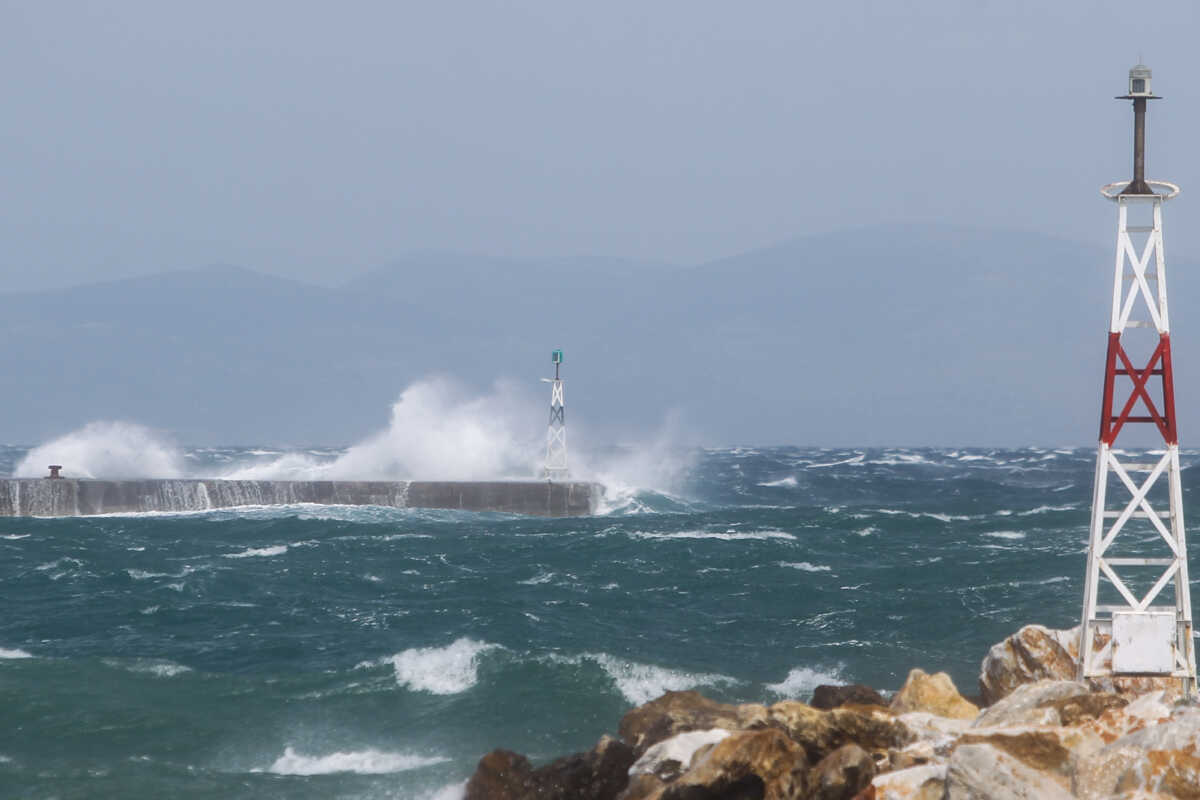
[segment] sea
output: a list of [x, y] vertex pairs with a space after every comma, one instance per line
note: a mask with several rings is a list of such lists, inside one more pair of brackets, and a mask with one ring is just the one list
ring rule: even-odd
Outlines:
[[[611, 481], [604, 505], [595, 516], [562, 519], [380, 507], [283, 506], [192, 513], [0, 520], [0, 797], [343, 798], [459, 799], [481, 755], [499, 746], [529, 755], [535, 764], [590, 747], [603, 733], [615, 733], [623, 712], [671, 690], [695, 689], [723, 701], [772, 703], [784, 698], [806, 699], [818, 684], [857, 682], [894, 692], [912, 668], [947, 672], [965, 695], [975, 693], [980, 663], [990, 647], [1029, 622], [1071, 628], [1080, 615], [1095, 454], [1093, 448], [960, 449], [737, 447], [677, 449], [641, 460], [670, 459], [670, 486]], [[278, 447], [183, 448], [194, 470], [283, 458]], [[1184, 453], [1185, 508], [1196, 495], [1198, 452]], [[0, 447], [0, 473], [16, 471], [27, 449]], [[310, 461], [341, 457], [332, 450], [305, 454]]]

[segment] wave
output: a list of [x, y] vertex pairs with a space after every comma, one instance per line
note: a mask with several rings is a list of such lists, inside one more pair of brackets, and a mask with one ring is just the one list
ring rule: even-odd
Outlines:
[[291, 746], [287, 746], [283, 755], [278, 758], [267, 768], [252, 770], [256, 772], [268, 772], [273, 774], [307, 776], [333, 774], [346, 772], [369, 775], [402, 772], [447, 762], [450, 758], [443, 756], [425, 756], [409, 753], [386, 752], [370, 748], [358, 751], [336, 752], [321, 756], [313, 756], [297, 753]]
[[102, 659], [102, 663], [114, 668], [123, 669], [130, 672], [146, 674], [162, 678], [173, 677], [193, 671], [190, 667], [166, 660], [154, 659], [143, 659], [130, 662], [117, 659]]
[[471, 689], [478, 681], [478, 669], [480, 658], [483, 654], [501, 646], [464, 637], [444, 647], [415, 648], [407, 649], [383, 661], [392, 665], [398, 685], [414, 691], [421, 691], [439, 695], [457, 694]]
[[995, 531], [983, 534], [988, 537], [1012, 540], [1018, 540], [1026, 538], [1026, 534], [1024, 532], [1014, 531]]
[[0, 659], [26, 659], [34, 657], [29, 652], [19, 649], [14, 649], [0, 648]]
[[737, 532], [733, 531], [719, 532], [696, 530], [689, 530], [670, 533], [661, 533], [641, 531], [633, 531], [628, 535], [637, 539], [656, 539], [660, 540], [681, 539], [713, 539], [727, 541], [756, 540], [765, 540], [776, 539], [795, 540], [797, 536], [782, 531], [774, 530], [751, 532]]
[[174, 447], [161, 441], [150, 429], [133, 423], [109, 421], [98, 421], [29, 450], [13, 470], [13, 477], [44, 477], [48, 463], [62, 465], [64, 477], [120, 479], [145, 478], [175, 478], [184, 475], [182, 453]]
[[642, 705], [670, 691], [681, 691], [703, 686], [710, 687], [733, 686], [741, 683], [738, 679], [723, 675], [710, 673], [692, 673], [620, 659], [604, 653], [584, 656], [599, 665], [614, 683], [624, 698], [633, 705]]
[[[856, 456], [842, 460], [832, 462], [811, 464], [806, 465], [805, 469], [818, 468], [823, 468], [842, 465], [864, 464], [865, 454], [858, 454]], [[881, 463], [879, 462], [870, 462], [873, 463]]]
[[792, 668], [786, 677], [778, 683], [765, 685], [766, 689], [776, 695], [785, 698], [810, 698], [816, 687], [820, 685], [838, 685], [844, 683], [839, 669], [828, 672], [824, 672], [807, 667]]
[[798, 479], [794, 476], [787, 476], [787, 477], [772, 481], [768, 481], [759, 483], [756, 485], [763, 487], [788, 487], [790, 488], [798, 486]]
[[260, 548], [249, 548], [241, 552], [222, 555], [225, 558], [270, 557], [285, 554], [288, 550], [288, 545], [276, 545]]
[[831, 567], [824, 565], [815, 565], [806, 561], [804, 562], [778, 562], [778, 566], [788, 568], [796, 569], [809, 572], [827, 572], [831, 571]]
[[29, 538], [31, 534], [9, 534], [1, 537], [0, 538], [7, 540], [13, 541], [22, 539]]

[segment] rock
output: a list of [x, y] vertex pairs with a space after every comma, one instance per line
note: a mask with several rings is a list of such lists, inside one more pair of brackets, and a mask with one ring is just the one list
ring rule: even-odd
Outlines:
[[1018, 726], [974, 729], [966, 732], [958, 741], [958, 747], [977, 744], [986, 744], [1013, 757], [1032, 769], [1057, 774], [1069, 779], [1076, 759], [1098, 751], [1104, 747], [1104, 742], [1097, 733], [1089, 729], [1054, 726]]
[[483, 756], [478, 764], [475, 772], [468, 781], [464, 796], [465, 800], [518, 800], [525, 797], [532, 789], [529, 780], [532, 773], [532, 766], [526, 757], [512, 751], [497, 749]]
[[1058, 725], [1063, 723], [1059, 710], [1055, 703], [1062, 700], [1068, 700], [1089, 695], [1090, 691], [1087, 685], [1080, 682], [1043, 679], [1035, 682], [1018, 686], [1007, 696], [985, 709], [975, 721], [972, 727], [993, 727], [1003, 725]]
[[767, 722], [767, 709], [759, 704], [732, 705], [719, 703], [709, 699], [694, 691], [671, 691], [652, 701], [627, 712], [620, 722], [619, 733], [622, 739], [634, 748], [638, 757], [654, 744], [684, 732], [719, 728], [732, 731], [765, 726]]
[[1053, 708], [1058, 714], [1061, 724], [1065, 726], [1072, 726], [1097, 719], [1109, 710], [1118, 710], [1125, 707], [1130, 701], [1126, 698], [1110, 692], [1092, 692], [1092, 693], [1053, 700], [1047, 704], [1047, 708]]
[[962, 719], [973, 719], [979, 715], [979, 709], [960, 695], [948, 674], [943, 672], [930, 675], [919, 669], [912, 669], [904, 685], [891, 701], [891, 709], [898, 714], [916, 711], [925, 711], [944, 717]]
[[[1081, 761], [1076, 768], [1073, 787], [1078, 797], [1099, 799], [1119, 794], [1145, 796], [1151, 793], [1167, 798], [1200, 798], [1200, 708], [1184, 707], [1175, 711], [1169, 718], [1135, 730]], [[1142, 713], [1150, 712], [1153, 704], [1141, 703], [1141, 698], [1128, 705], [1123, 711], [1143, 706]]]
[[919, 741], [900, 749], [891, 749], [888, 753], [888, 764], [891, 770], [901, 770], [916, 766], [921, 766], [938, 760], [939, 754], [932, 741]]
[[806, 796], [806, 780], [809, 764], [803, 749], [779, 730], [771, 729], [737, 732], [722, 740], [677, 780], [665, 787], [660, 796], [662, 800], [747, 800], [751, 798], [766, 800], [789, 800]]
[[1105, 743], [1113, 743], [1131, 733], [1163, 722], [1171, 718], [1172, 708], [1166, 704], [1164, 692], [1159, 691], [1138, 697], [1122, 707], [1109, 709], [1094, 720], [1083, 724], [1083, 726], [1097, 733]]
[[887, 706], [887, 702], [877, 691], [870, 687], [858, 684], [840, 686], [830, 685], [819, 685], [814, 689], [810, 705], [816, 709], [829, 710], [846, 704]]
[[651, 800], [651, 798], [660, 798], [662, 793], [666, 786], [666, 782], [651, 774], [643, 773], [631, 777], [625, 790], [617, 796], [616, 800]]
[[955, 751], [947, 767], [945, 782], [945, 800], [1068, 800], [1073, 797], [1064, 780], [1029, 767], [1017, 759], [988, 744], [960, 745]]
[[944, 795], [947, 766], [942, 764], [908, 768], [877, 776], [866, 790], [858, 795], [854, 800], [942, 800]]
[[989, 706], [1010, 694], [1017, 686], [1045, 679], [1060, 681], [1073, 681], [1076, 676], [1078, 659], [1079, 627], [1067, 630], [1054, 630], [1038, 625], [1027, 625], [990, 649], [982, 663], [979, 681], [980, 694], [985, 705]]
[[629, 780], [628, 770], [635, 760], [631, 747], [611, 737], [603, 736], [592, 750], [564, 757], [538, 769], [533, 769], [525, 757], [507, 750], [497, 750], [484, 756], [466, 787], [465, 800], [522, 800], [535, 797], [539, 800], [612, 800], [625, 788]]
[[651, 746], [629, 769], [629, 775], [651, 774], [665, 782], [672, 781], [689, 768], [697, 751], [708, 745], [716, 744], [731, 734], [728, 730], [718, 728], [705, 731], [692, 731], [679, 734]]
[[[981, 696], [985, 705], [989, 706], [1011, 693], [1017, 686], [1045, 679], [1060, 681], [1074, 681], [1077, 673], [1080, 627], [1057, 631], [1036, 624], [1022, 627], [1018, 632], [992, 647], [982, 663], [979, 681]], [[1131, 697], [1162, 690], [1175, 697], [1181, 688], [1179, 679], [1148, 676], [1121, 676], [1104, 678], [1088, 678], [1087, 684], [1091, 690]], [[1107, 636], [1097, 633], [1099, 647], [1104, 644]]]
[[808, 783], [809, 799], [814, 800], [849, 800], [869, 785], [876, 773], [875, 762], [868, 753], [856, 744], [847, 744], [834, 751], [821, 760], [809, 773]]
[[828, 711], [820, 711], [797, 701], [782, 701], [767, 708], [768, 724], [785, 730], [789, 737], [803, 746], [810, 761], [817, 762], [834, 750], [848, 743], [855, 743], [869, 751], [885, 752], [890, 748], [903, 747], [916, 739], [912, 732], [887, 709], [877, 706], [844, 706]]

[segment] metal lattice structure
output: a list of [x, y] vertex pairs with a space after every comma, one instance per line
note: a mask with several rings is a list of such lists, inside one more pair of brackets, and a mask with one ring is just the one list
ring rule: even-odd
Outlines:
[[555, 379], [541, 379], [551, 384], [551, 399], [543, 477], [551, 481], [569, 479], [563, 386], [560, 374], [560, 367], [563, 360], [563, 350], [555, 350], [552, 354], [552, 359], [555, 366]]
[[[1162, 225], [1162, 205], [1180, 192], [1175, 184], [1144, 180], [1144, 118], [1147, 99], [1157, 99], [1149, 92], [1149, 70], [1140, 64], [1131, 71], [1130, 94], [1119, 99], [1133, 99], [1135, 114], [1134, 179], [1104, 186], [1101, 193], [1118, 205], [1118, 228], [1113, 295], [1108, 340], [1081, 629], [1079, 679], [1141, 674], [1181, 678], [1185, 694], [1191, 694], [1196, 675], [1175, 405]], [[1151, 451], [1152, 456], [1127, 456], [1114, 445], [1129, 424], [1153, 425], [1165, 448]], [[1135, 591], [1132, 584], [1140, 576], [1144, 584], [1154, 579], [1147, 592]], [[1116, 602], [1098, 603], [1102, 584]], [[1163, 595], [1172, 586], [1173, 602]]]

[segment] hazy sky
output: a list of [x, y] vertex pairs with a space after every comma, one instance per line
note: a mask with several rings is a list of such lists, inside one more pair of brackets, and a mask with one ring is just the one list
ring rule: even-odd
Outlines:
[[[0, 2], [0, 290], [47, 286], [220, 262], [332, 284], [412, 250], [437, 249], [541, 257], [595, 254], [682, 263], [701, 262], [798, 235], [885, 222], [934, 220], [1041, 231], [1105, 245], [1113, 240], [1113, 216], [1095, 193], [1100, 184], [1129, 176], [1130, 110], [1115, 100], [1140, 53], [1155, 72], [1154, 89], [1168, 98], [1151, 109], [1149, 177], [1170, 179], [1200, 194], [1200, 82], [1197, 4], [1112, 2], [753, 2], [350, 2]], [[1168, 255], [1200, 256], [1192, 203], [1183, 195], [1168, 220]]]

